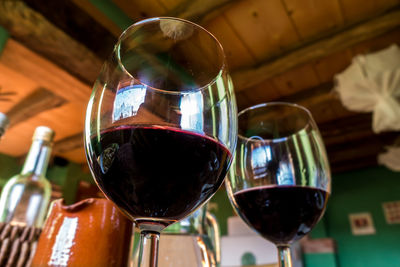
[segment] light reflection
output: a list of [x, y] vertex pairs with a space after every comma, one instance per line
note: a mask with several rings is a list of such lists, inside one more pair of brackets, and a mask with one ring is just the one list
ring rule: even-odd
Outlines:
[[[299, 140], [303, 151], [302, 152], [303, 157], [299, 156], [298, 158], [303, 159], [308, 163], [303, 165], [305, 166], [299, 166], [302, 184], [302, 185], [306, 185], [308, 181], [308, 183], [313, 185], [317, 184], [319, 179], [318, 178], [316, 174], [313, 170], [314, 170], [313, 166], [316, 164], [315, 161], [316, 156], [314, 153], [313, 149], [314, 145], [309, 141], [313, 141], [313, 137], [312, 139], [305, 131], [303, 131], [299, 133]], [[312, 136], [313, 134], [314, 130], [311, 134]]]
[[68, 262], [71, 255], [70, 251], [73, 245], [74, 245], [74, 241], [78, 223], [78, 218], [65, 217], [58, 233], [56, 237], [56, 240], [52, 248], [52, 253], [50, 259], [48, 263], [49, 266], [68, 266]]
[[148, 87], [141, 85], [131, 85], [126, 87], [119, 89], [117, 93], [114, 101], [113, 112], [113, 122], [126, 118], [131, 117], [136, 115], [139, 108], [141, 104], [145, 102], [146, 88]]
[[[19, 184], [15, 185], [11, 193], [10, 202], [8, 209], [8, 211], [15, 211], [17, 206], [19, 202], [22, 197], [24, 186], [23, 184]], [[13, 218], [11, 216], [15, 215], [12, 213], [14, 212], [9, 212], [9, 216], [11, 217], [5, 219], [5, 221], [9, 221]], [[3, 219], [4, 221], [4, 218]]]
[[34, 221], [35, 222], [38, 215], [37, 211], [39, 210], [40, 212], [41, 208], [41, 203], [44, 201], [43, 198], [42, 194], [38, 193], [33, 193], [30, 198], [26, 212], [26, 217], [27, 221], [26, 221], [25, 225], [34, 225]]
[[292, 164], [288, 162], [283, 161], [279, 163], [279, 168], [276, 175], [277, 177], [278, 186], [279, 185], [295, 185], [295, 179], [293, 169], [291, 168]]
[[[112, 222], [114, 222], [113, 224], [113, 228], [116, 232], [117, 231], [122, 227], [121, 222], [119, 216], [119, 212], [116, 208], [112, 208], [111, 211], [111, 216], [109, 216], [109, 220], [111, 219]], [[109, 214], [106, 211], [106, 206], [104, 206], [103, 210], [103, 214]], [[102, 225], [102, 227], [107, 224], [103, 223]]]
[[209, 254], [208, 256], [207, 248], [202, 238], [197, 236], [196, 238], [197, 244], [200, 249], [201, 256], [201, 266], [204, 267], [210, 267]]
[[201, 91], [198, 92], [187, 94], [182, 97], [180, 105], [181, 113], [181, 122], [180, 124], [182, 129], [187, 129], [194, 130], [199, 132], [203, 131], [204, 124], [203, 113], [203, 96]]
[[[50, 229], [47, 234], [46, 238], [49, 240], [50, 240], [56, 230], [56, 226], [59, 225], [59, 219], [60, 221], [63, 216], [62, 213], [57, 213], [57, 214], [54, 219], [53, 222], [52, 224], [51, 222], [51, 226]], [[49, 209], [49, 215], [53, 213], [52, 212], [53, 205], [50, 211]]]
[[262, 178], [268, 175], [267, 170], [268, 163], [270, 162], [272, 158], [271, 153], [271, 149], [270, 147], [266, 145], [261, 145], [263, 146], [255, 147], [252, 151], [251, 164], [253, 171], [254, 179], [257, 179]]
[[[225, 80], [220, 76], [216, 80], [216, 84], [218, 92], [218, 103], [212, 102], [212, 104], [216, 106], [219, 110], [220, 118], [219, 120], [221, 124], [219, 127], [218, 137], [219, 135], [220, 140], [229, 140], [228, 136], [230, 135], [229, 131], [230, 127], [228, 127], [229, 120], [228, 119], [228, 113], [226, 112], [229, 108], [228, 107], [228, 101], [223, 101], [227, 98]], [[215, 112], [213, 108], [213, 117], [214, 115], [215, 117]], [[214, 117], [213, 118], [214, 121]]]
[[[101, 92], [100, 98], [98, 106], [97, 115], [96, 123], [97, 123], [96, 127], [97, 133], [97, 139], [99, 143], [100, 141], [100, 131], [101, 113], [101, 109], [103, 102], [104, 95], [106, 91], [105, 89], [107, 88], [107, 83], [105, 83]], [[92, 100], [89, 106], [87, 107], [91, 107], [90, 105], [93, 105], [93, 101]], [[88, 122], [86, 126], [88, 126], [90, 127], [90, 125]], [[88, 138], [89, 138], [88, 134], [87, 137]], [[86, 128], [89, 129], [91, 129], [90, 128]], [[89, 121], [91, 120], [86, 120]]]

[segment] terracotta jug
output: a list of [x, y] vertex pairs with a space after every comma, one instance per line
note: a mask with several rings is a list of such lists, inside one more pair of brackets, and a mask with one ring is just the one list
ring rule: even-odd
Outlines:
[[32, 267], [55, 266], [67, 266], [72, 267], [77, 266], [95, 267], [126, 266], [127, 264], [130, 251], [132, 231], [132, 222], [123, 215], [119, 211], [113, 203], [105, 199], [96, 199], [90, 198], [69, 206], [64, 205], [62, 199], [54, 201], [43, 229], [38, 241], [36, 253], [32, 262]]

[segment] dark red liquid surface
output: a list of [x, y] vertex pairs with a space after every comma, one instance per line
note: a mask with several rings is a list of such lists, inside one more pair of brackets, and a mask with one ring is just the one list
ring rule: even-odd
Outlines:
[[184, 217], [193, 211], [215, 193], [223, 181], [231, 160], [231, 155], [225, 147], [209, 137], [173, 128], [149, 127], [120, 127], [107, 130], [101, 133], [99, 143], [97, 138], [92, 139], [91, 147], [94, 155], [91, 155], [92, 161], [92, 169], [95, 175], [95, 180], [103, 192], [127, 214], [139, 223], [156, 219], [161, 223], [167, 225]]
[[257, 187], [236, 192], [234, 196], [238, 206], [241, 217], [254, 229], [265, 238], [278, 245], [288, 244], [299, 239], [308, 233], [316, 224], [322, 215], [325, 209], [328, 196], [327, 192], [316, 188], [297, 186], [277, 186], [273, 187], [269, 186], [267, 187]]

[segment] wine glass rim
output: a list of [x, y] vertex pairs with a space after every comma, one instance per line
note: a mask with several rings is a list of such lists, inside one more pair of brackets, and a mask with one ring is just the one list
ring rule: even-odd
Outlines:
[[[116, 53], [117, 59], [119, 65], [125, 73], [140, 84], [144, 86], [149, 89], [167, 94], [176, 95], [190, 94], [192, 93], [206, 90], [209, 86], [215, 83], [223, 74], [223, 73], [227, 68], [226, 60], [226, 56], [223, 48], [221, 44], [218, 40], [213, 34], [203, 27], [195, 23], [185, 19], [173, 17], [163, 16], [158, 17], [154, 17], [141, 20], [131, 25], [123, 31], [119, 37], [115, 46], [116, 48], [113, 53]], [[186, 23], [200, 29], [208, 34], [216, 43], [222, 55], [222, 63], [220, 67], [217, 75], [206, 84], [202, 86], [181, 91], [173, 90], [167, 90], [153, 87], [141, 81], [135, 77], [128, 71], [126, 69], [124, 65], [121, 61], [120, 50], [119, 52], [120, 45], [122, 40], [129, 30], [140, 25], [151, 22], [156, 21], [160, 21], [163, 20], [174, 20]]]
[[259, 137], [259, 139], [254, 139], [254, 137], [246, 137], [238, 133], [238, 138], [249, 141], [256, 141], [260, 142], [271, 141], [277, 141], [277, 142], [286, 140], [290, 138], [302, 130], [306, 129], [311, 126], [309, 125], [311, 124], [315, 124], [311, 112], [306, 108], [305, 107], [298, 104], [287, 102], [279, 101], [275, 101], [277, 102], [271, 102], [263, 103], [251, 106], [243, 110], [238, 113], [238, 123], [240, 119], [240, 116], [252, 110], [268, 106], [287, 106], [300, 109], [304, 111], [308, 116], [308, 118], [309, 122], [302, 128], [297, 131], [291, 135], [278, 138], [265, 138]]

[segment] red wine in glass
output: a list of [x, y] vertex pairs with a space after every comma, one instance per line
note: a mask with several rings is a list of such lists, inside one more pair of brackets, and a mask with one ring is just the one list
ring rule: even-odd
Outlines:
[[328, 197], [329, 194], [324, 190], [316, 188], [299, 186], [262, 186], [243, 190], [236, 192], [234, 196], [238, 206], [240, 216], [256, 231], [265, 238], [276, 244], [289, 244], [300, 239], [310, 231], [319, 220], [325, 210]]
[[178, 129], [167, 127], [135, 126], [121, 126], [116, 128], [108, 129], [102, 132], [99, 141], [97, 137], [91, 140], [94, 154], [91, 158], [97, 158], [92, 167], [95, 173], [95, 179], [101, 190], [129, 216], [135, 217], [136, 222], [150, 221], [155, 218], [166, 226], [184, 217], [192, 212], [218, 189], [222, 183], [228, 168], [228, 163], [231, 159], [231, 154], [224, 145], [204, 135]]
[[256, 105], [244, 110], [238, 115], [238, 141], [234, 159], [226, 184], [229, 198], [236, 211], [247, 224], [262, 236], [275, 244], [278, 249], [279, 267], [291, 267], [290, 245], [310, 232], [321, 218], [325, 210], [330, 191], [330, 168], [321, 136], [310, 112], [305, 108], [295, 104], [279, 102]]

